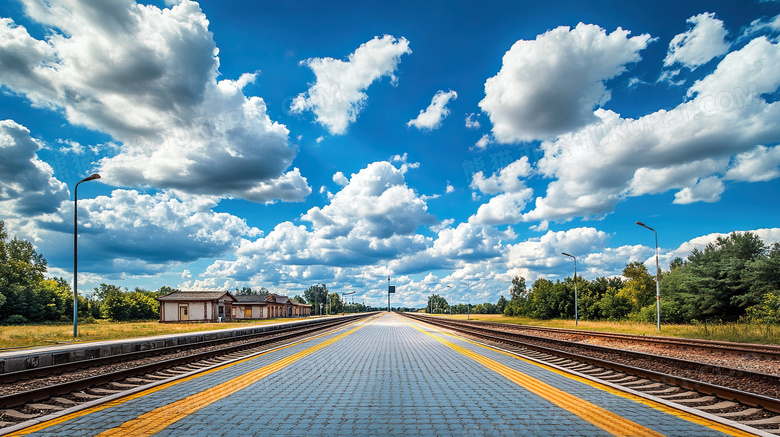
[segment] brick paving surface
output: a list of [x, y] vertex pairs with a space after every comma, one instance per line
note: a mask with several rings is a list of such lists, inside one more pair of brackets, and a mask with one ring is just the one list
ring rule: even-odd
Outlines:
[[[226, 398], [219, 400], [167, 426], [157, 436], [345, 436], [349, 435], [470, 436], [601, 436], [609, 433], [525, 389], [413, 327], [398, 315], [387, 314], [340, 340], [304, 357]], [[337, 333], [265, 355], [250, 361], [200, 377], [119, 405], [42, 430], [31, 435], [62, 436], [90, 436], [119, 425], [144, 413], [267, 365], [327, 340]], [[457, 339], [423, 327], [426, 331], [577, 396], [663, 434], [673, 436], [714, 436], [717, 432], [551, 372], [534, 365]]]

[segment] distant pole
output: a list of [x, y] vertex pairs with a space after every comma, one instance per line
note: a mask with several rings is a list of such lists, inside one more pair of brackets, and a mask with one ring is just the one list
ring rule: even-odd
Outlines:
[[[448, 306], [450, 315], [451, 315], [451, 304], [452, 306], [451, 302], [448, 302]], [[453, 289], [455, 288], [451, 285], [447, 285], [446, 288], [453, 288]], [[446, 301], [446, 298], [445, 299]]]
[[386, 311], [390, 312], [390, 276], [388, 276], [388, 286], [387, 290], [388, 296], [388, 310]]
[[660, 332], [661, 327], [660, 322], [660, 269], [659, 262], [657, 234], [656, 230], [648, 226], [641, 222], [637, 221], [636, 224], [651, 230], [655, 233], [655, 251], [656, 265], [657, 269], [656, 276], [657, 291], [656, 295], [657, 307], [657, 330]]
[[561, 254], [570, 257], [574, 258], [574, 271], [575, 305], [575, 326], [578, 326], [578, 300], [577, 285], [576, 280], [577, 266], [576, 257], [567, 253], [564, 252]]
[[78, 315], [78, 291], [77, 268], [77, 248], [78, 212], [77, 202], [78, 200], [78, 187], [81, 183], [101, 178], [100, 174], [93, 174], [88, 177], [83, 179], [76, 184], [74, 190], [74, 279], [73, 283], [74, 299], [73, 320], [74, 318], [73, 331], [74, 340], [78, 335], [77, 321]]
[[472, 284], [468, 284], [469, 291], [467, 295], [467, 300], [468, 298], [467, 305], [467, 320], [470, 320], [470, 285]]

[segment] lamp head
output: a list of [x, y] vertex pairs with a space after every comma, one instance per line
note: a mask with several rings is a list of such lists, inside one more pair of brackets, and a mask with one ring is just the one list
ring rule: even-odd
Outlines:
[[643, 227], [648, 228], [646, 229], [654, 230], [654, 229], [648, 226], [642, 222], [638, 221], [637, 220], [636, 224]]
[[102, 178], [101, 177], [100, 174], [93, 174], [85, 178], [81, 181], [79, 182], [84, 182], [93, 180]]
[[562, 255], [568, 256], [574, 258], [575, 258], [574, 256], [565, 252], [562, 252]]

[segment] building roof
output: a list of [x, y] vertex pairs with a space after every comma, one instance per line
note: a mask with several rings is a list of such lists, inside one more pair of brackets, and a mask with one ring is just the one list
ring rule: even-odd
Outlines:
[[244, 303], [263, 304], [267, 304], [269, 296], [268, 294], [259, 294], [257, 295], [236, 295], [235, 297], [238, 303]]
[[286, 296], [276, 295], [270, 295], [268, 300], [270, 303], [283, 304], [287, 304], [291, 302], [291, 299]]
[[310, 307], [311, 305], [299, 303], [286, 296], [273, 294], [259, 294], [257, 295], [238, 295], [234, 296], [237, 304], [253, 304], [257, 305], [272, 304], [276, 304], [300, 306], [306, 306]]
[[236, 301], [236, 299], [229, 291], [183, 291], [177, 290], [166, 295], [159, 297], [158, 300], [165, 301], [215, 301], [221, 299], [223, 297], [232, 301]]

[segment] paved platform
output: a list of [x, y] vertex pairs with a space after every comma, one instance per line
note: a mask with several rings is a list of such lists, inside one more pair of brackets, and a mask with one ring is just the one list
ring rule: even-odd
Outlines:
[[752, 435], [744, 431], [701, 418], [576, 377], [572, 377], [494, 349], [485, 348], [393, 314], [384, 314], [331, 333], [176, 381], [170, 382], [79, 411], [65, 412], [33, 426], [16, 430], [9, 435], [60, 436], [270, 436], [350, 435], [471, 436], [606, 436], [610, 435], [687, 436]]
[[5, 351], [0, 351], [0, 374], [14, 372], [34, 368], [42, 368], [54, 365], [116, 355], [180, 345], [190, 345], [212, 340], [231, 338], [247, 335], [257, 334], [274, 330], [282, 326], [302, 326], [322, 319], [319, 318], [307, 318], [257, 325], [240, 325], [223, 329], [185, 333], [171, 334], [125, 339], [66, 344], [62, 344]]

